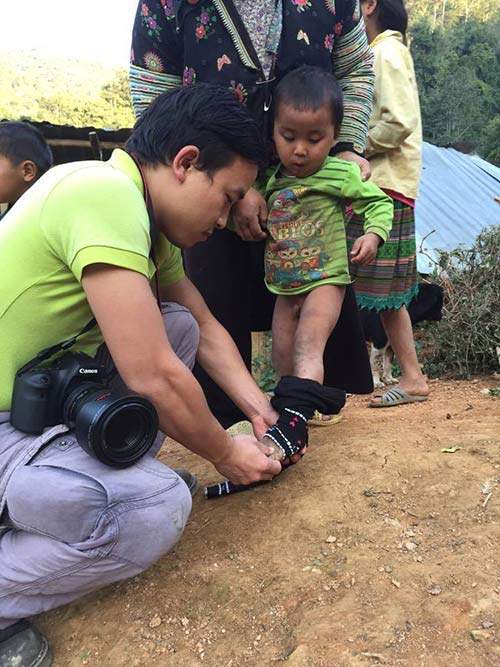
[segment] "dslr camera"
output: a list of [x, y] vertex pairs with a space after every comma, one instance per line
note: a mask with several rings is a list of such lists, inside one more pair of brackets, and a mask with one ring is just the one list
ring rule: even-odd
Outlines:
[[150, 450], [158, 431], [158, 415], [153, 405], [143, 397], [115, 392], [109, 388], [107, 375], [94, 359], [83, 353], [65, 352], [49, 369], [35, 365], [40, 356], [27, 364], [17, 373], [14, 385], [10, 421], [14, 427], [26, 433], [41, 434], [46, 427], [64, 423], [75, 432], [78, 443], [85, 451], [107, 465], [117, 468], [129, 467]]

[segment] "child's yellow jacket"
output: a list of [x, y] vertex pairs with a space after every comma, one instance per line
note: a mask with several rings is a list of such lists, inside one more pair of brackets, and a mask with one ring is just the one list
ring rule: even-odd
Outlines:
[[374, 104], [369, 126], [366, 154], [372, 166], [372, 181], [380, 187], [393, 190], [409, 198], [416, 199], [421, 169], [422, 131], [418, 93], [413, 63], [409, 50], [404, 44], [402, 34], [396, 31], [386, 30], [375, 38], [371, 44], [375, 57], [375, 83]]

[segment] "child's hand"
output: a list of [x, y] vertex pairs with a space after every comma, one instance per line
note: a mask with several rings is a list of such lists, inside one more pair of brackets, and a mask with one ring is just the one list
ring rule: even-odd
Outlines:
[[357, 239], [354, 244], [350, 253], [350, 258], [353, 263], [363, 265], [371, 263], [376, 256], [381, 239], [378, 235], [372, 232], [368, 232]]

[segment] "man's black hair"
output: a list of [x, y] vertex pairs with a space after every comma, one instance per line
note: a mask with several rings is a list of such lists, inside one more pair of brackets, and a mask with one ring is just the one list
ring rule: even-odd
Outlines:
[[8, 158], [14, 167], [27, 160], [32, 161], [36, 166], [38, 170], [37, 178], [47, 171], [53, 165], [53, 157], [52, 152], [41, 132], [33, 126], [26, 122], [8, 121], [0, 122], [0, 155]]
[[157, 97], [136, 122], [131, 136], [126, 144], [126, 150], [135, 156], [140, 163], [150, 165], [163, 164], [167, 166], [184, 146], [194, 145], [201, 151], [196, 166], [200, 169], [212, 173], [228, 165], [238, 156], [259, 166], [264, 166], [266, 156], [265, 145], [256, 122], [245, 107], [239, 103], [233, 93], [227, 88], [215, 84], [199, 83], [165, 93]]
[[389, 30], [393, 30], [401, 32], [405, 38], [408, 25], [408, 14], [403, 0], [378, 0], [375, 15], [378, 26], [382, 31]]
[[330, 107], [335, 131], [335, 137], [338, 135], [343, 118], [344, 110], [342, 89], [333, 74], [314, 66], [302, 66], [285, 74], [275, 89], [274, 97], [275, 113], [277, 113], [280, 104], [288, 105], [299, 110], [311, 110], [315, 111], [326, 104]]

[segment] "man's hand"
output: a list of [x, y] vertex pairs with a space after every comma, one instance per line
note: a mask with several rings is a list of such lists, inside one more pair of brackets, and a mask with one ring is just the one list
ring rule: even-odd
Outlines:
[[359, 167], [361, 172], [361, 177], [364, 182], [369, 179], [371, 175], [371, 167], [369, 161], [361, 156], [351, 151], [342, 151], [334, 156], [344, 160], [356, 163]]
[[267, 235], [265, 228], [267, 220], [267, 206], [265, 200], [259, 192], [252, 187], [246, 194], [244, 198], [233, 206], [232, 211], [232, 217], [234, 224], [236, 233], [244, 240], [249, 241], [259, 241], [265, 239]]
[[231, 438], [232, 442], [228, 448], [226, 456], [215, 464], [216, 469], [226, 478], [235, 484], [250, 484], [257, 481], [270, 480], [281, 472], [281, 464], [277, 461], [269, 459], [266, 455], [270, 449], [259, 443], [252, 435], [239, 435]]
[[368, 232], [357, 239], [354, 243], [350, 254], [350, 258], [353, 263], [361, 265], [370, 264], [376, 256], [381, 239], [378, 235], [372, 232]]
[[279, 416], [277, 412], [273, 409], [270, 403], [265, 412], [256, 415], [251, 417], [250, 418], [255, 436], [259, 440], [261, 440], [266, 430], [275, 424]]

